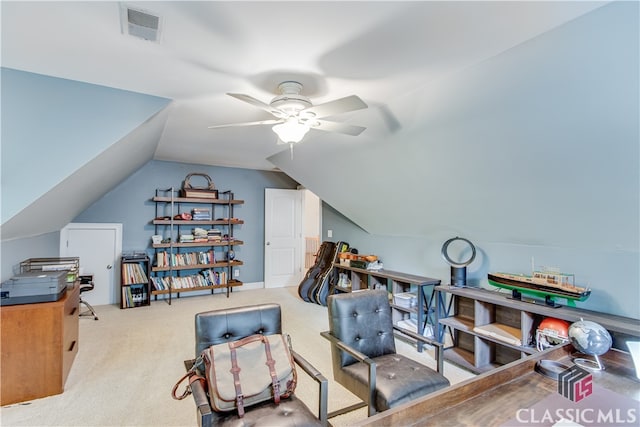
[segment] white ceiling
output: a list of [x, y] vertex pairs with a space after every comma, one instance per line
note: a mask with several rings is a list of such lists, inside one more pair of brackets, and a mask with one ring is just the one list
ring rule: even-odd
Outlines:
[[[317, 104], [353, 94], [360, 96], [371, 108], [333, 118], [369, 128], [356, 139], [382, 141], [390, 132], [410, 128], [414, 123], [413, 107], [390, 100], [413, 99], [408, 94], [498, 54], [608, 2], [569, 1], [535, 2], [506, 1], [342, 2], [265, 2], [220, 1], [128, 2], [123, 3], [162, 17], [161, 41], [157, 44], [121, 34], [120, 2], [2, 2], [2, 66], [37, 73], [169, 98], [174, 100], [155, 154], [155, 159], [259, 169], [274, 169], [267, 158], [284, 149], [268, 126], [207, 129], [211, 125], [269, 119], [269, 114], [228, 96], [226, 92], [245, 93], [267, 103], [275, 95], [278, 82], [295, 79], [305, 85], [303, 92]], [[307, 144], [322, 144], [323, 140], [338, 138], [333, 134], [314, 131]]]

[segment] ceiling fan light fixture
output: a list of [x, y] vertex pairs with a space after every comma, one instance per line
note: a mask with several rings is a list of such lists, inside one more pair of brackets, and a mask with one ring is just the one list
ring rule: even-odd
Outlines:
[[285, 122], [276, 125], [271, 128], [278, 136], [280, 140], [286, 143], [297, 143], [301, 141], [309, 130], [310, 128], [306, 125], [298, 122], [297, 118], [288, 118]]
[[281, 95], [273, 99], [269, 105], [273, 107], [283, 111], [289, 114], [296, 114], [301, 111], [312, 106], [311, 102], [310, 102], [302, 97], [297, 97], [285, 95]]
[[311, 101], [306, 96], [299, 94], [303, 87], [300, 83], [292, 81], [287, 81], [280, 84], [278, 87], [280, 94], [272, 99], [269, 106], [276, 108], [285, 112], [289, 115], [293, 115], [297, 114], [301, 111], [312, 106]]
[[333, 121], [321, 120], [326, 117], [367, 108], [367, 105], [356, 94], [313, 106], [309, 98], [300, 94], [302, 87], [300, 83], [293, 81], [286, 81], [279, 84], [278, 88], [281, 93], [268, 104], [248, 95], [237, 93], [226, 93], [230, 96], [254, 106], [271, 114], [276, 119], [212, 126], [208, 128], [217, 128], [235, 126], [272, 125], [272, 129], [278, 136], [278, 143], [293, 145], [302, 141], [307, 132], [312, 128], [327, 132], [341, 133], [346, 135], [357, 136], [366, 128]]

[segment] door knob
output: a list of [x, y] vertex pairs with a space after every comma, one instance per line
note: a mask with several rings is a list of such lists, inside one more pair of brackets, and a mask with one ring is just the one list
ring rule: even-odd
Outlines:
[[108, 266], [105, 268], [110, 269], [112, 268], [112, 265], [106, 265]]
[[270, 245], [270, 242], [266, 242], [266, 245]]

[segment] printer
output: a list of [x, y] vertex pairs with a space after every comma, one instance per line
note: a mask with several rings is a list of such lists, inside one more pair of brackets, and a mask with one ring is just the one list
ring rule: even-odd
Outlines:
[[32, 271], [19, 274], [0, 284], [0, 305], [5, 306], [10, 305], [58, 301], [63, 297], [67, 289], [67, 271]]

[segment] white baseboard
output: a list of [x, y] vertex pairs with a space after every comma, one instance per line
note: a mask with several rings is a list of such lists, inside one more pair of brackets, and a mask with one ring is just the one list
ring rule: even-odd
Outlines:
[[233, 288], [233, 291], [245, 291], [250, 290], [263, 289], [264, 287], [264, 282], [254, 282], [250, 283], [243, 283], [242, 286]]

